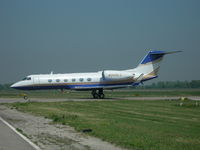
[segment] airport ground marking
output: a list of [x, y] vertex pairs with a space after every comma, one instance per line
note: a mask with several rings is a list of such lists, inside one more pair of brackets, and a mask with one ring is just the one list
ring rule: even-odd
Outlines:
[[11, 129], [24, 140], [28, 143], [34, 148], [37, 150], [41, 150], [41, 149], [26, 137], [15, 129], [15, 128], [1, 117], [0, 116], [0, 121], [1, 121]]

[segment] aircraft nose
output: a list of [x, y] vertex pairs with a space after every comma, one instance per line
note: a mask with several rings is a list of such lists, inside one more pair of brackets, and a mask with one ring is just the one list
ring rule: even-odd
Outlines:
[[15, 89], [22, 90], [26, 90], [31, 89], [31, 87], [27, 87], [29, 88], [26, 87], [30, 84], [29, 83], [25, 83], [21, 81], [17, 82], [11, 85], [10, 87]]
[[16, 83], [13, 84], [9, 87], [13, 88], [17, 88], [18, 87]]
[[20, 87], [22, 86], [20, 82], [17, 82], [13, 84], [9, 87], [16, 89], [22, 88]]

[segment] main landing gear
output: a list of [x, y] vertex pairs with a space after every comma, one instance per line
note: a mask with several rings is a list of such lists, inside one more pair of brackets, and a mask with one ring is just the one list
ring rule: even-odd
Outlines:
[[[103, 92], [103, 89], [102, 89], [96, 89], [92, 90], [92, 95], [94, 99], [104, 99], [105, 96]], [[98, 90], [98, 92], [96, 91]]]

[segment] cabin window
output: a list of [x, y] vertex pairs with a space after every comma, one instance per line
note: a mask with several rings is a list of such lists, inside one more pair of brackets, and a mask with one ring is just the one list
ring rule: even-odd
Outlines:
[[87, 81], [91, 81], [92, 79], [91, 78], [87, 78]]
[[60, 82], [60, 79], [56, 79], [56, 82]]
[[74, 78], [73, 77], [72, 82], [75, 82], [77, 80]]
[[84, 82], [82, 81], [85, 79], [81, 78], [79, 80], [80, 82]]
[[51, 83], [52, 81], [52, 79], [50, 79], [47, 81]]
[[68, 79], [64, 79], [64, 82], [68, 82]]

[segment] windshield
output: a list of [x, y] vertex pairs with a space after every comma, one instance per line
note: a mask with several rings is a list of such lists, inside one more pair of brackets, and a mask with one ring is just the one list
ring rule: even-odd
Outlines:
[[21, 80], [31, 80], [31, 77], [26, 77]]

